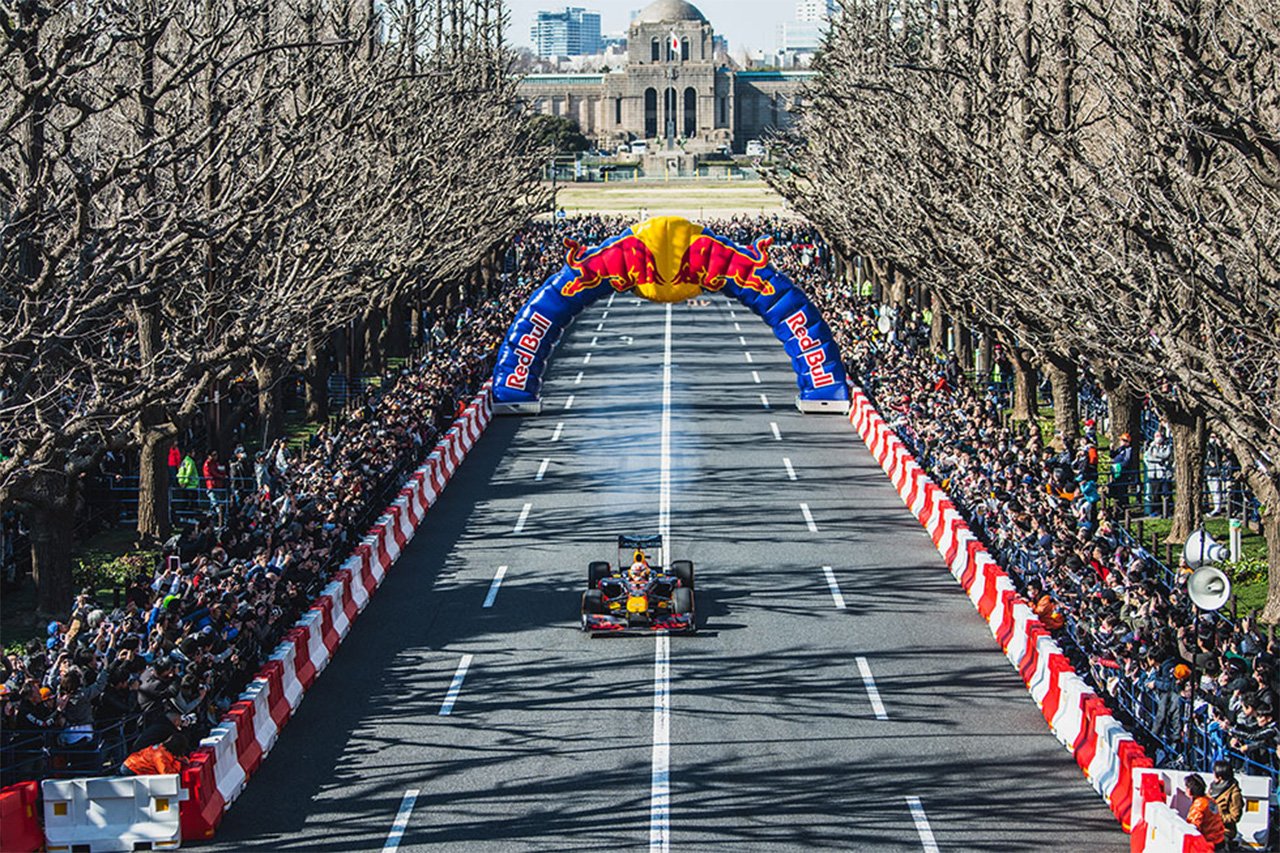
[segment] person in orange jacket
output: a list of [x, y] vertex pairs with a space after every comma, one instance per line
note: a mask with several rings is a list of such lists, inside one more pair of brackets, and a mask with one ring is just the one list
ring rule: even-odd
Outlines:
[[123, 763], [120, 769], [120, 776], [166, 775], [182, 773], [183, 762], [180, 756], [186, 752], [186, 738], [184, 734], [177, 732], [168, 737], [164, 742], [147, 747], [130, 754]]
[[1063, 627], [1065, 620], [1052, 597], [1044, 592], [1040, 583], [1036, 578], [1028, 581], [1026, 588], [1026, 598], [1035, 614], [1044, 625], [1051, 630], [1056, 630]]
[[1204, 838], [1218, 850], [1224, 850], [1226, 846], [1226, 833], [1225, 826], [1214, 799], [1208, 796], [1206, 784], [1200, 776], [1193, 774], [1185, 776], [1184, 784], [1192, 800], [1186, 820], [1198, 830]]

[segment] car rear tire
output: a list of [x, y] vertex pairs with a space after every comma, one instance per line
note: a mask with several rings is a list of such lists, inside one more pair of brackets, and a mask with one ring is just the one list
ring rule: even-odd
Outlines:
[[676, 560], [671, 562], [670, 572], [681, 581], [682, 586], [693, 589], [694, 585], [694, 567], [692, 562], [688, 560]]
[[599, 582], [611, 574], [609, 563], [604, 561], [596, 561], [589, 563], [588, 571], [588, 588], [593, 590], [598, 588]]

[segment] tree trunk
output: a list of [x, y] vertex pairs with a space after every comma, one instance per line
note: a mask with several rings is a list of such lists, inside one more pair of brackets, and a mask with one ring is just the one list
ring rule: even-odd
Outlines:
[[72, 524], [74, 500], [71, 483], [61, 474], [51, 474], [40, 478], [39, 498], [24, 507], [24, 515], [28, 523], [31, 552], [31, 567], [37, 590], [37, 611], [41, 614], [65, 618], [69, 613], [74, 596], [71, 560], [73, 532]]
[[983, 330], [979, 335], [979, 344], [975, 358], [976, 364], [975, 368], [980, 380], [980, 384], [984, 386], [991, 381], [994, 361], [993, 340], [991, 334]]
[[1055, 433], [1059, 433], [1073, 441], [1077, 438], [1079, 429], [1079, 384], [1078, 367], [1075, 361], [1069, 357], [1056, 353], [1049, 353], [1046, 359], [1054, 406]]
[[363, 349], [365, 360], [365, 371], [369, 373], [379, 373], [382, 369], [384, 353], [380, 349], [379, 344], [383, 331], [383, 312], [377, 308], [372, 308], [366, 314], [364, 320], [364, 334]]
[[974, 369], [974, 351], [971, 333], [969, 327], [960, 320], [953, 318], [953, 330], [955, 338], [955, 351], [962, 370], [969, 371]]
[[319, 421], [328, 417], [328, 381], [331, 369], [329, 348], [323, 340], [318, 341], [313, 333], [308, 338], [306, 347], [304, 372], [305, 388], [305, 416], [308, 421]]
[[1169, 423], [1173, 447], [1174, 477], [1174, 499], [1172, 525], [1166, 541], [1179, 546], [1201, 525], [1202, 498], [1205, 491], [1205, 477], [1204, 473], [1206, 446], [1205, 420], [1202, 414], [1185, 410], [1178, 406], [1161, 406], [1161, 413]]
[[1016, 346], [1009, 346], [1008, 351], [1014, 374], [1014, 388], [1011, 417], [1015, 421], [1025, 422], [1034, 425], [1038, 417], [1038, 389], [1037, 372], [1024, 350]]
[[282, 434], [282, 416], [279, 387], [280, 373], [279, 364], [273, 359], [255, 357], [253, 367], [258, 389], [258, 408], [259, 424], [262, 431], [262, 443], [264, 448]]
[[409, 308], [406, 297], [398, 297], [389, 305], [387, 328], [385, 338], [387, 355], [391, 357], [403, 358], [409, 356]]
[[137, 530], [140, 540], [152, 540], [162, 542], [168, 538], [170, 531], [170, 513], [169, 500], [170, 478], [167, 458], [176, 430], [170, 427], [153, 426], [146, 429], [141, 440], [139, 450], [139, 482]]
[[936, 288], [930, 288], [929, 299], [931, 313], [932, 313], [929, 332], [930, 348], [934, 353], [943, 353], [946, 349], [946, 314], [941, 297]]
[[1102, 384], [1107, 393], [1110, 437], [1111, 446], [1115, 446], [1122, 434], [1128, 434], [1135, 457], [1141, 457], [1143, 438], [1141, 427], [1141, 401], [1134, 393], [1128, 384], [1105, 373], [1102, 377]]
[[[1263, 503], [1261, 518], [1262, 532], [1266, 542], [1268, 558], [1268, 590], [1267, 601], [1261, 616], [1262, 620], [1273, 624], [1280, 621], [1280, 488], [1275, 488], [1274, 483], [1270, 489], [1260, 489], [1255, 485], [1253, 489], [1256, 495]], [[1261, 475], [1253, 479], [1260, 480], [1264, 479]]]

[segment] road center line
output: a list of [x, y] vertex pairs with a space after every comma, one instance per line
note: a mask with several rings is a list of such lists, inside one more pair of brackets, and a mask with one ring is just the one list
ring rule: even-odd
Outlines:
[[797, 481], [797, 477], [791, 461], [789, 458], [785, 457], [783, 459], [784, 466], [787, 472], [789, 479], [793, 481]]
[[781, 441], [782, 439], [778, 426], [775, 422], [770, 422], [771, 429], [776, 440]]
[[459, 694], [468, 669], [473, 657], [471, 654], [464, 654], [456, 671], [445, 699], [439, 711], [440, 716], [450, 715]]
[[594, 335], [589, 345], [590, 346], [595, 346], [597, 342], [598, 338]]
[[747, 345], [744, 337], [743, 336], [739, 336], [739, 340], [740, 344], [741, 345], [745, 347]]
[[[659, 632], [655, 639], [653, 732], [650, 815], [650, 853], [668, 853], [670, 846], [670, 644], [668, 635]], [[670, 553], [670, 507], [671, 493], [670, 466], [672, 327], [672, 304], [667, 302], [664, 338], [662, 409], [661, 426], [659, 533], [662, 537], [666, 553]]]
[[741, 331], [741, 329], [740, 324], [735, 322], [734, 325], [734, 329], [737, 331]]
[[383, 848], [383, 853], [395, 853], [402, 838], [419, 793], [419, 789], [409, 789], [404, 794], [398, 811]]
[[563, 422], [558, 422], [550, 439], [551, 442], [555, 442], [559, 440], [561, 436], [564, 424]]
[[753, 363], [753, 355], [749, 352], [744, 352], [745, 360], [749, 363]]
[[753, 370], [751, 373], [754, 381], [756, 384], [760, 384], [761, 380], [758, 371]]
[[803, 502], [799, 504], [803, 516], [810, 531], [811, 532], [817, 533], [818, 529], [809, 508], [808, 504]]
[[515, 534], [521, 533], [533, 504], [526, 502], [523, 507], [513, 530]]
[[503, 579], [508, 569], [508, 565], [501, 565], [498, 568], [492, 581], [485, 599], [482, 606], [484, 608], [491, 608], [494, 603]]
[[579, 371], [575, 377], [574, 384], [580, 384], [584, 375], [583, 371]]
[[606, 307], [611, 307], [617, 294], [616, 290], [615, 292], [611, 293], [608, 302], [606, 303]]
[[572, 408], [572, 406], [575, 400], [575, 394], [570, 394], [566, 401], [564, 408], [566, 411]]
[[597, 326], [595, 330], [596, 331], [598, 332], [602, 330], [605, 324], [604, 322], [600, 322]]
[[939, 853], [939, 848], [933, 834], [922, 804], [919, 798], [915, 796], [905, 796], [906, 802], [911, 812], [914, 823], [925, 853]]
[[534, 481], [542, 481], [549, 465], [550, 459], [548, 458], [544, 458], [539, 467]]
[[[606, 310], [601, 314], [601, 319], [603, 320], [607, 319], [609, 312], [610, 311]], [[612, 301], [612, 296], [611, 299]]]
[[858, 656], [856, 661], [863, 680], [865, 689], [877, 720], [887, 720], [888, 717], [866, 657]]
[[771, 409], [769, 401], [767, 397], [763, 392], [760, 395], [761, 402], [765, 410]]
[[585, 364], [589, 363], [591, 358], [592, 353], [587, 353], [583, 358], [582, 363]]
[[650, 853], [668, 853], [670, 846], [670, 637], [663, 632], [656, 636], [654, 667], [654, 697], [653, 750], [651, 782], [650, 833]]
[[837, 609], [846, 609], [846, 604], [831, 566], [823, 566], [823, 571], [835, 605]]

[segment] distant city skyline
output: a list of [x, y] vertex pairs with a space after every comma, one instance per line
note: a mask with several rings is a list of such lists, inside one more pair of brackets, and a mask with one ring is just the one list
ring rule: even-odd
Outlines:
[[[777, 36], [780, 24], [796, 19], [796, 3], [792, 0], [691, 0], [711, 23], [716, 33], [727, 38], [734, 56], [744, 50], [773, 52], [778, 47]], [[531, 29], [539, 10], [562, 10], [567, 6], [579, 6], [601, 12], [601, 29], [604, 34], [625, 33], [631, 21], [631, 13], [644, 8], [652, 0], [605, 0], [593, 3], [588, 0], [549, 2], [545, 0], [510, 0], [505, 4], [511, 13], [507, 38], [516, 46], [533, 48]]]

